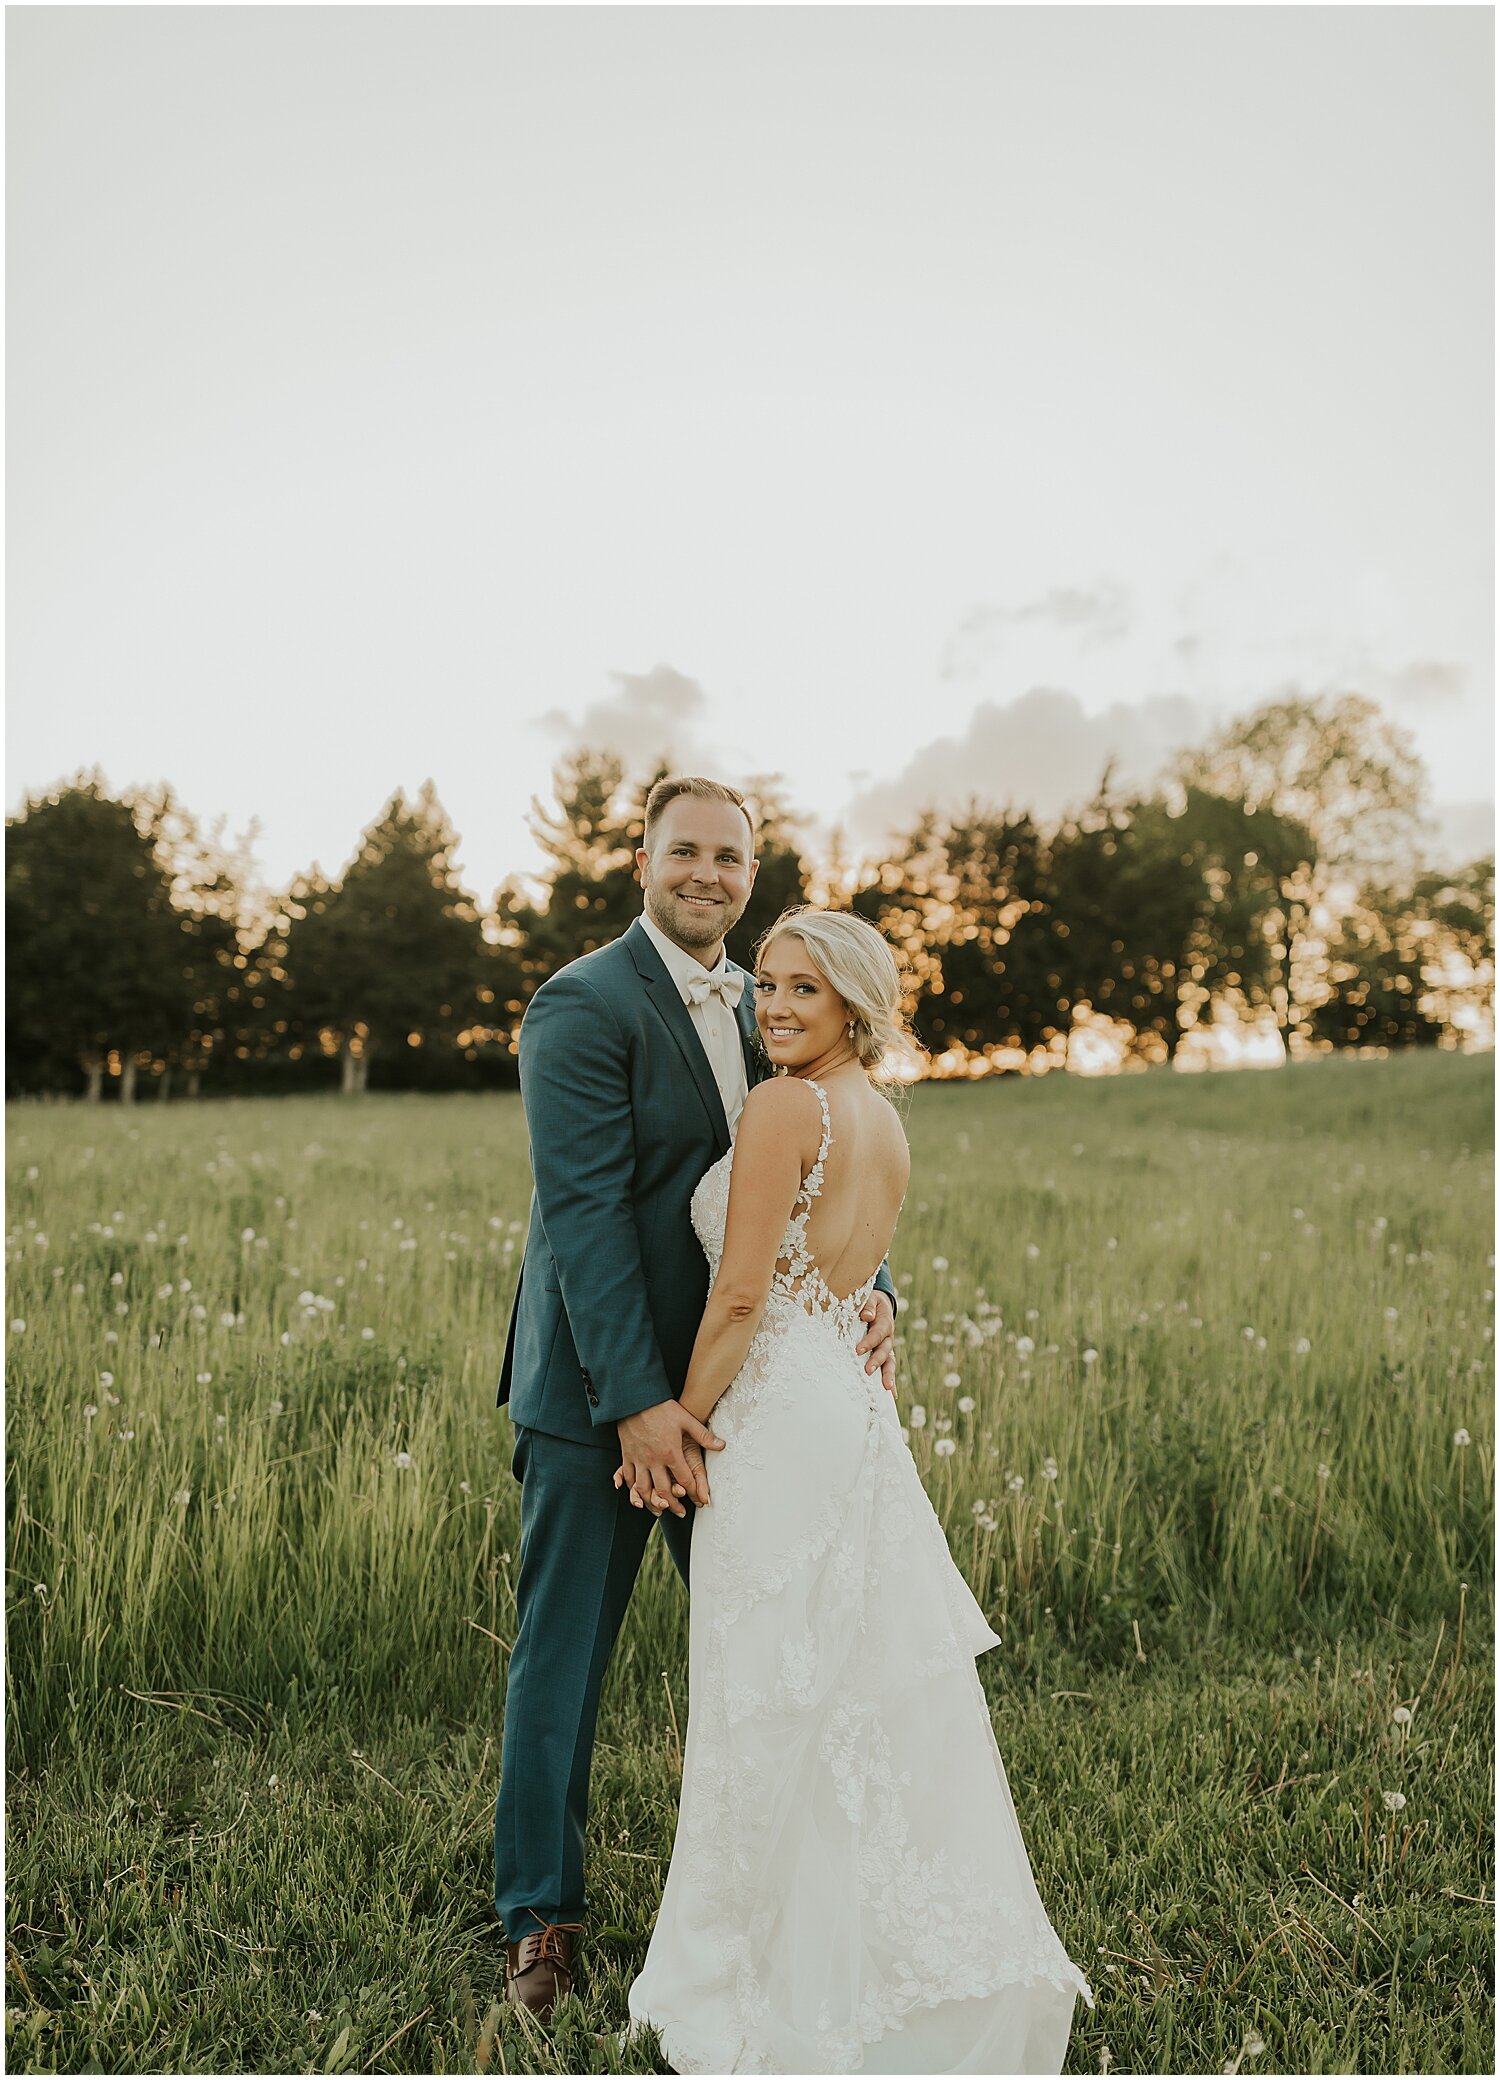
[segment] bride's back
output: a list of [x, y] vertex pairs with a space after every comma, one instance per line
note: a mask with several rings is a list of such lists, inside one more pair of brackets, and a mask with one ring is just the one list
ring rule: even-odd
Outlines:
[[909, 1178], [910, 1156], [904, 1128], [893, 1106], [873, 1088], [861, 1070], [844, 1070], [820, 1081], [828, 1101], [830, 1139], [820, 1187], [808, 1214], [806, 1248], [830, 1292], [837, 1297], [848, 1296], [872, 1278], [888, 1254]]

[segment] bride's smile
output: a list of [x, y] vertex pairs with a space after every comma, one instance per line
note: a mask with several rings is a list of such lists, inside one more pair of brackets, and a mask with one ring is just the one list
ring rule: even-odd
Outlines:
[[813, 1076], [854, 1060], [849, 1031], [849, 1007], [812, 964], [799, 940], [784, 935], [768, 944], [762, 951], [755, 982], [755, 1018], [769, 1057], [776, 1066], [798, 1076]]

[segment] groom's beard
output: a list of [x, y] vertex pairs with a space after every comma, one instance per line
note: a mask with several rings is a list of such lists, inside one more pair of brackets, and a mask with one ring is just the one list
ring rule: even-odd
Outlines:
[[743, 904], [738, 909], [722, 897], [714, 908], [697, 907], [680, 899], [674, 891], [648, 887], [645, 893], [645, 908], [654, 923], [683, 950], [699, 955], [720, 945], [729, 931], [743, 914]]

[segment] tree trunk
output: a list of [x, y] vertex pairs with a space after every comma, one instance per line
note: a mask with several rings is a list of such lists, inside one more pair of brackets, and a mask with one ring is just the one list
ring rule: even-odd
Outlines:
[[96, 1055], [91, 1055], [83, 1058], [81, 1065], [85, 1070], [87, 1078], [87, 1086], [85, 1094], [85, 1102], [97, 1104], [101, 1101], [104, 1066], [102, 1058]]
[[173, 1071], [171, 1062], [165, 1064], [158, 1083], [157, 1095], [159, 1102], [166, 1102], [169, 1097]]
[[126, 1051], [122, 1054], [120, 1084], [120, 1101], [122, 1105], [130, 1105], [134, 1103], [137, 1070], [136, 1059], [133, 1051]]
[[200, 1088], [201, 1070], [196, 1064], [188, 1068], [186, 1074], [186, 1095], [189, 1100], [196, 1100], [199, 1096]]
[[341, 1055], [341, 1093], [354, 1094], [367, 1090], [368, 1060], [366, 1055], [352, 1053], [346, 1042]]

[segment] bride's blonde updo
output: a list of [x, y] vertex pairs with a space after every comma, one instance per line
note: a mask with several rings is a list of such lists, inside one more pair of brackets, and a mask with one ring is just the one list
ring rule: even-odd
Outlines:
[[872, 924], [851, 912], [826, 910], [807, 905], [787, 911], [764, 933], [755, 948], [757, 963], [768, 946], [785, 935], [797, 938], [806, 948], [816, 967], [845, 1003], [853, 1029], [850, 1042], [862, 1067], [876, 1082], [893, 1082], [898, 1064], [920, 1065], [923, 1052], [906, 1025], [901, 1010], [901, 983], [896, 961], [888, 942]]

